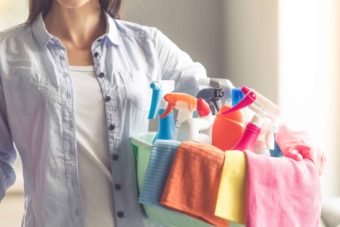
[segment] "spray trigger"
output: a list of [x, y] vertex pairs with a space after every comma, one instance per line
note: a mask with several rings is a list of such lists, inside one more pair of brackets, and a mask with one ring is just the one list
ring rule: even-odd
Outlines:
[[222, 115], [225, 115], [238, 110], [248, 106], [255, 102], [256, 98], [256, 96], [255, 92], [251, 91], [249, 91], [243, 99], [235, 106], [226, 111], [222, 112]]

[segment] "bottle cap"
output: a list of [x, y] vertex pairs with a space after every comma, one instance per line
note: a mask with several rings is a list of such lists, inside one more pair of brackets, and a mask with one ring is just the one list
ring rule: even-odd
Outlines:
[[200, 117], [203, 117], [209, 115], [211, 112], [208, 104], [204, 99], [200, 98], [197, 101], [197, 112]]
[[236, 106], [244, 97], [244, 95], [241, 89], [239, 88], [233, 88], [231, 92], [232, 104], [232, 106]]

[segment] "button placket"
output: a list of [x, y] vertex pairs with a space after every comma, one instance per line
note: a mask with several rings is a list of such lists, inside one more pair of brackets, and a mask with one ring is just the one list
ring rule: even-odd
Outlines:
[[114, 184], [116, 185], [114, 186], [116, 190], [120, 190], [121, 189], [121, 185], [117, 183], [118, 184]]
[[108, 96], [105, 96], [104, 100], [107, 102], [111, 100], [111, 97], [107, 95]]
[[113, 154], [112, 157], [113, 160], [116, 161], [119, 159], [119, 155], [117, 154]]
[[100, 72], [98, 75], [99, 78], [102, 78], [106, 75], [102, 72]]
[[109, 126], [109, 130], [113, 131], [115, 129], [115, 125], [114, 124], [110, 124]]
[[61, 88], [62, 121], [63, 129], [62, 138], [63, 144], [63, 148], [65, 159], [68, 163], [65, 168], [65, 173], [68, 177], [66, 179], [67, 188], [72, 200], [70, 200], [70, 211], [76, 218], [73, 219], [73, 226], [84, 226], [84, 218], [82, 208], [82, 201], [81, 197], [79, 179], [77, 167], [76, 137], [75, 133], [74, 114], [73, 98], [72, 89], [73, 89], [71, 77], [69, 76], [68, 65], [66, 50], [64, 48], [60, 48], [55, 51], [57, 61], [60, 66], [60, 73], [62, 76]]
[[124, 216], [124, 212], [120, 211], [119, 212], [118, 210], [117, 215], [119, 218], [123, 218]]
[[[120, 165], [120, 158], [118, 150], [115, 144], [118, 141], [117, 134], [120, 130], [119, 128], [119, 124], [116, 117], [115, 108], [117, 101], [117, 97], [110, 94], [110, 90], [106, 83], [107, 72], [105, 71], [105, 67], [101, 66], [101, 54], [99, 42], [95, 44], [93, 50], [93, 59], [95, 66], [98, 80], [100, 84], [103, 94], [104, 105], [106, 116], [106, 121], [108, 133], [108, 137], [109, 149], [111, 157], [111, 168], [116, 170], [121, 168]], [[113, 193], [114, 208], [116, 216], [120, 219], [124, 217], [124, 211], [125, 206], [121, 200], [121, 196], [116, 194], [122, 192], [122, 187], [119, 183], [121, 180], [119, 176], [118, 171], [112, 171], [112, 178], [113, 182], [118, 182], [113, 185]]]

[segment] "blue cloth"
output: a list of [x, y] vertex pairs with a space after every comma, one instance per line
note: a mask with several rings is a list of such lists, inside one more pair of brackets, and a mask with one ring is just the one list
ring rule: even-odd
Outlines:
[[[78, 174], [77, 142], [74, 109], [74, 91], [70, 74], [66, 49], [58, 38], [51, 35], [46, 29], [41, 13], [32, 23], [25, 23], [0, 33], [0, 200], [4, 196], [5, 190], [13, 184], [15, 176], [11, 165], [18, 150], [22, 160], [25, 186], [25, 211], [23, 227], [84, 227], [85, 223], [82, 207], [81, 190], [87, 190], [81, 187]], [[95, 71], [104, 98], [110, 96], [104, 106], [107, 125], [107, 142], [112, 173], [113, 186], [112, 198], [117, 217], [115, 221], [117, 227], [161, 226], [144, 217], [138, 198], [134, 158], [128, 138], [148, 132], [148, 110], [151, 97], [150, 82], [156, 80], [175, 80], [175, 90], [197, 95], [198, 89], [198, 79], [206, 76], [205, 68], [199, 63], [193, 61], [186, 53], [181, 50], [158, 29], [112, 18], [106, 13], [107, 28], [106, 33], [95, 39], [91, 47]], [[98, 135], [92, 135], [94, 139]]]
[[152, 205], [156, 205], [160, 206], [159, 202], [161, 198], [166, 181], [176, 152], [177, 147], [180, 145], [180, 142], [175, 140], [156, 140], [152, 148], [151, 154], [146, 172], [142, 189], [140, 193], [139, 202], [143, 204]]

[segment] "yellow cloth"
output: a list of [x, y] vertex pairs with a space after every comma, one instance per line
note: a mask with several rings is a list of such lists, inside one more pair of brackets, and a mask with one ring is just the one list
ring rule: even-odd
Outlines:
[[245, 200], [246, 178], [246, 158], [244, 153], [240, 151], [234, 150], [230, 150], [225, 152], [225, 157], [221, 177], [215, 212], [215, 215], [221, 218], [225, 219], [242, 224], [246, 223], [245, 222]]

